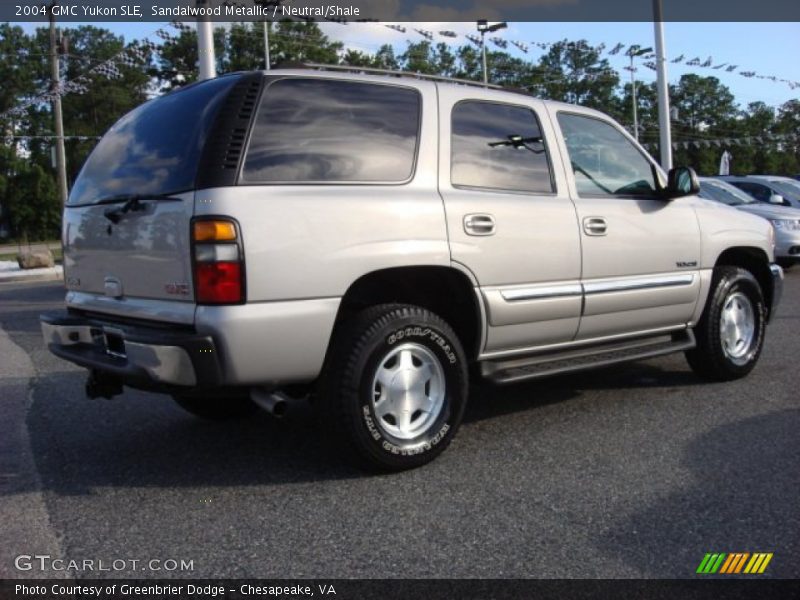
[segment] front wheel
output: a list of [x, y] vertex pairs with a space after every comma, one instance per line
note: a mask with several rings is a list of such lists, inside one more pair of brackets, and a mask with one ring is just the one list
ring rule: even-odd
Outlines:
[[720, 381], [737, 379], [745, 376], [754, 368], [763, 347], [766, 318], [766, 309], [760, 285], [750, 272], [737, 267], [723, 266], [714, 269], [711, 289], [704, 312], [695, 329], [697, 346], [686, 353], [688, 363], [695, 372], [707, 378]]
[[452, 440], [462, 419], [467, 397], [467, 366], [460, 342], [448, 324], [438, 316], [420, 307], [394, 304], [377, 306], [364, 310], [337, 331], [329, 362], [323, 375], [321, 395], [323, 426], [345, 443], [368, 468], [397, 471], [424, 465], [438, 456]]

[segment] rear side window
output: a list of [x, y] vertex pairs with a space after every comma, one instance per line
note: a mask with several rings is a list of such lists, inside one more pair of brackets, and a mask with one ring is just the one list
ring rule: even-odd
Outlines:
[[535, 193], [550, 193], [554, 191], [546, 149], [537, 118], [533, 111], [524, 107], [480, 101], [462, 101], [452, 109], [451, 182], [455, 186]]
[[395, 86], [320, 79], [283, 79], [273, 83], [267, 88], [258, 111], [241, 178], [242, 183], [385, 182], [406, 182], [413, 174], [420, 121], [420, 95], [416, 90]]
[[201, 151], [211, 126], [227, 93], [238, 80], [238, 76], [228, 76], [192, 85], [143, 104], [120, 119], [105, 135], [88, 158], [73, 187], [68, 204], [73, 205], [93, 203], [105, 197], [122, 194], [173, 193], [194, 188]]

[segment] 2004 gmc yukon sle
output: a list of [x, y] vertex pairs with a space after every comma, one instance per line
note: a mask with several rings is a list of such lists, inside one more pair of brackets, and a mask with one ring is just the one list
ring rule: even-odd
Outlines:
[[766, 220], [697, 198], [697, 179], [688, 167], [665, 174], [619, 125], [598, 111], [485, 87], [399, 76], [353, 74], [346, 71], [301, 69], [235, 74], [196, 84], [146, 103], [121, 119], [98, 144], [74, 185], [64, 217], [66, 312], [41, 316], [44, 338], [54, 354], [89, 369], [88, 396], [121, 394], [123, 385], [168, 393], [193, 414], [214, 418], [239, 414], [258, 404], [278, 411], [287, 396], [311, 392], [327, 426], [366, 462], [385, 470], [422, 465], [442, 452], [456, 433], [467, 401], [468, 369], [499, 384], [682, 350], [695, 372], [720, 381], [746, 376], [760, 357], [767, 320], [780, 298], [783, 274], [773, 263], [773, 230]]

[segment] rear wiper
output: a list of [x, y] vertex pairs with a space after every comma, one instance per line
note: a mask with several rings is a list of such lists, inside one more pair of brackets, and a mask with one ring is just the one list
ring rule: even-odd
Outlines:
[[142, 200], [181, 201], [182, 199], [178, 197], [165, 194], [121, 194], [104, 198], [96, 202], [97, 205], [124, 203], [120, 208], [108, 209], [102, 214], [110, 221], [115, 224], [119, 222], [122, 216], [131, 211], [136, 212], [144, 209], [144, 205], [140, 204]]

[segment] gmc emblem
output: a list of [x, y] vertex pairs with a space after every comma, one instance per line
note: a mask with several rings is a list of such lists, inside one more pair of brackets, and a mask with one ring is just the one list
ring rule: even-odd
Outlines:
[[189, 288], [188, 284], [184, 283], [169, 283], [165, 285], [165, 290], [167, 294], [174, 295], [189, 295]]

